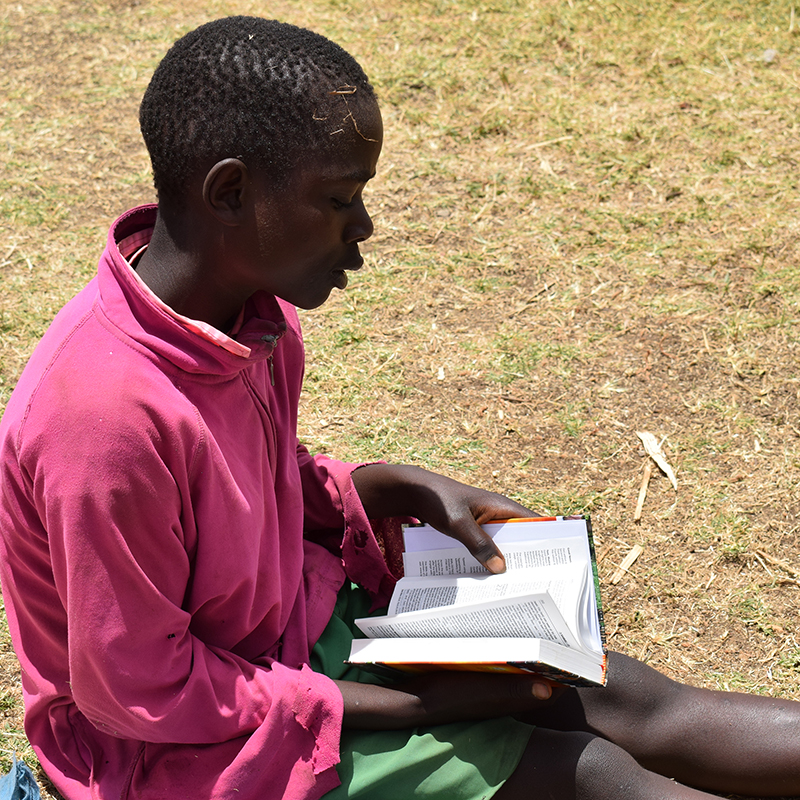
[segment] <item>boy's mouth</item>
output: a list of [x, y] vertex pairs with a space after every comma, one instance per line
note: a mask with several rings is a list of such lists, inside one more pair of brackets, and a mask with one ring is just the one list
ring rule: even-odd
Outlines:
[[332, 270], [333, 281], [335, 287], [341, 290], [345, 289], [348, 284], [348, 280], [347, 271], [357, 271], [363, 266], [364, 260], [360, 255], [349, 265]]

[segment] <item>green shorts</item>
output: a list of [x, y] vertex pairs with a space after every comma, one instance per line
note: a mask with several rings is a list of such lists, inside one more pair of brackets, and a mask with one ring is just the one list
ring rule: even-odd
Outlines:
[[[323, 796], [325, 800], [409, 800], [413, 798], [437, 798], [441, 800], [485, 800], [493, 796], [517, 767], [534, 728], [509, 717], [483, 721], [463, 722], [398, 731], [363, 731], [345, 730], [342, 735], [338, 772], [342, 785]], [[370, 598], [364, 590], [348, 583], [341, 591], [332, 618], [311, 654], [311, 668], [335, 679], [384, 684], [389, 680], [343, 662], [349, 655], [351, 640], [362, 636], [352, 621], [356, 618], [369, 615]]]

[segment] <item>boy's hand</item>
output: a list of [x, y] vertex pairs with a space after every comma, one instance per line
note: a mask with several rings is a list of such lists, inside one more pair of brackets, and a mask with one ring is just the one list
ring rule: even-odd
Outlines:
[[551, 704], [564, 688], [555, 687], [545, 679], [533, 675], [489, 674], [461, 672], [435, 672], [391, 686], [381, 686], [343, 681], [335, 681], [344, 698], [344, 727], [367, 729], [398, 729], [468, 720], [476, 720], [528, 714]]
[[468, 549], [491, 573], [505, 572], [505, 559], [491, 538], [479, 526], [492, 520], [536, 516], [533, 512], [502, 495], [476, 488], [414, 466], [376, 464], [362, 467], [353, 472], [352, 480], [369, 517], [411, 516], [426, 522], [442, 532], [462, 542]]

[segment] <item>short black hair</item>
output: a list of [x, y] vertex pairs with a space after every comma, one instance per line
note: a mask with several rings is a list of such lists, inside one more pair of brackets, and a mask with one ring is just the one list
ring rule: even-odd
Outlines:
[[282, 181], [297, 163], [300, 153], [310, 148], [323, 149], [347, 123], [351, 106], [375, 95], [369, 80], [355, 59], [340, 46], [315, 32], [286, 23], [249, 16], [233, 16], [209, 22], [186, 34], [172, 46], [154, 72], [140, 106], [140, 127], [152, 162], [154, 182], [160, 201], [182, 202], [189, 180], [198, 172], [227, 157], [240, 157], [250, 166], [268, 171], [276, 181]]

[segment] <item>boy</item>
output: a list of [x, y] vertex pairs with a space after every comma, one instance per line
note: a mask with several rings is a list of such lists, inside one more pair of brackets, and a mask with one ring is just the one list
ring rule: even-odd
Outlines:
[[9, 623], [23, 670], [27, 734], [51, 779], [66, 798], [382, 798], [583, 797], [702, 798], [709, 795], [671, 782], [664, 774], [711, 789], [768, 794], [800, 793], [800, 704], [690, 689], [622, 656], [611, 655], [608, 688], [551, 695], [551, 686], [535, 677], [440, 674], [387, 686], [342, 665], [354, 617], [385, 604], [394, 581], [377, 539], [391, 560], [400, 516], [420, 517], [464, 542], [493, 573], [504, 569], [503, 559], [478, 523], [530, 513], [505, 498], [408, 466], [345, 464], [307, 454], [294, 433], [304, 356], [295, 307], [316, 308], [362, 264], [358, 245], [373, 233], [361, 192], [375, 172], [382, 142], [381, 114], [366, 75], [346, 52], [312, 32], [261, 19], [237, 17], [206, 24], [177, 42], [157, 69], [142, 102], [140, 122], [153, 165], [160, 206], [134, 209], [115, 222], [95, 280], [59, 314], [26, 367], [0, 427], [2, 578]]

